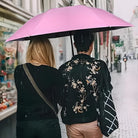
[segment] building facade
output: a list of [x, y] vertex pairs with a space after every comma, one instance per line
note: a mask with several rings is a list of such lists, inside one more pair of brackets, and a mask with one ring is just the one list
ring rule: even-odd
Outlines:
[[42, 2], [39, 0], [0, 0], [0, 138], [16, 138], [15, 134], [16, 122], [17, 93], [15, 88], [13, 75], [16, 65], [25, 62], [25, 54], [28, 42], [16, 42], [16, 41], [5, 43], [6, 39], [22, 26], [27, 21], [34, 16], [42, 12]]
[[136, 6], [133, 12], [133, 15], [131, 19], [131, 23], [134, 25], [133, 30], [133, 32], [131, 36], [132, 36], [131, 39], [133, 43], [130, 45], [131, 48], [129, 52], [131, 52], [131, 55], [135, 56], [133, 57], [137, 59], [138, 59], [138, 6]]
[[[85, 5], [91, 7], [95, 7], [103, 9], [108, 11], [111, 12], [113, 11], [113, 0], [65, 0], [17, 0], [1, 0], [0, 4], [1, 8], [0, 12], [1, 14], [0, 19], [1, 17], [0, 21], [2, 21], [1, 25], [6, 25], [6, 21], [10, 21], [10, 28], [12, 28], [11, 33], [12, 34], [13, 33], [28, 20], [34, 16], [40, 13], [47, 11], [48, 9], [68, 6], [79, 5]], [[92, 56], [97, 58], [98, 59], [102, 59], [106, 61], [108, 58], [109, 64], [111, 60], [110, 48], [111, 46], [110, 37], [111, 39], [111, 32], [99, 32], [101, 33], [97, 33], [96, 38], [95, 47], [93, 51]], [[63, 63], [68, 60], [72, 57], [71, 46], [70, 41], [70, 37], [65, 37], [67, 38], [63, 38], [53, 39], [51, 40], [53, 45], [54, 45], [54, 49], [56, 60], [57, 67], [61, 65]], [[25, 44], [21, 44], [24, 42], [15, 42], [18, 43], [19, 49], [22, 49], [20, 45], [27, 45], [24, 41]], [[6, 39], [10, 34], [7, 33]], [[19, 59], [19, 64], [21, 60], [23, 60], [24, 59]]]
[[[52, 8], [57, 8], [69, 6], [80, 5], [85, 5], [91, 7], [95, 7], [100, 8], [112, 13], [113, 9], [113, 0], [57, 0], [0, 0], [0, 90], [3, 86], [5, 87], [6, 85], [6, 89], [9, 89], [10, 87], [14, 87], [14, 83], [13, 76], [14, 70], [17, 64], [21, 64], [25, 62], [25, 57], [26, 51], [28, 44], [29, 41], [15, 41], [6, 43], [5, 40], [17, 30], [26, 22], [31, 18]], [[5, 106], [6, 110], [0, 108], [0, 138], [11, 138], [15, 138], [15, 132], [16, 118], [15, 120], [16, 112], [16, 100], [17, 100], [16, 96], [15, 91], [11, 91], [14, 96], [13, 99], [14, 106], [13, 106], [9, 108]], [[111, 46], [112, 46], [111, 38], [112, 34], [111, 31], [108, 31], [104, 32], [96, 33], [96, 39], [94, 45], [94, 49], [92, 55], [94, 57], [98, 59], [101, 59], [107, 62], [109, 68], [110, 68], [112, 60]], [[50, 40], [53, 46], [56, 62], [57, 69], [61, 64], [62, 64], [68, 60], [71, 59], [72, 55], [71, 42], [70, 37], [60, 37], [62, 38], [58, 38], [50, 39]], [[1, 90], [0, 93], [0, 104], [5, 104], [2, 102], [4, 102], [1, 97]], [[75, 54], [76, 54], [75, 48], [74, 50]], [[11, 134], [10, 137], [9, 136], [8, 134]]]

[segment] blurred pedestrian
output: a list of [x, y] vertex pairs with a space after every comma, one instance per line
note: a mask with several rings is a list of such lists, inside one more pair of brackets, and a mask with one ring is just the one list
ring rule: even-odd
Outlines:
[[48, 104], [46, 104], [44, 100], [37, 92], [37, 91], [34, 86], [29, 79], [29, 78], [26, 74], [24, 68], [23, 70], [23, 66], [27, 66], [28, 69], [34, 81], [42, 93], [48, 100], [55, 110], [57, 113], [58, 111], [57, 105], [58, 103], [62, 105], [62, 90], [63, 82], [62, 77], [57, 69], [53, 68], [55, 67], [55, 61], [52, 46], [49, 40], [45, 38], [36, 37], [38, 38], [36, 38], [31, 40], [28, 49], [26, 56], [27, 63], [20, 65], [16, 67], [14, 75], [15, 79], [15, 83], [17, 90], [18, 94], [17, 113], [17, 138], [61, 138], [61, 134], [58, 117], [57, 116]]
[[127, 62], [128, 58], [127, 58], [126, 54], [124, 54], [123, 59], [123, 60], [125, 64], [125, 70], [127, 70]]
[[[103, 136], [99, 127], [98, 117], [100, 113], [98, 105], [98, 102], [100, 98], [100, 93], [102, 93], [101, 89], [105, 89], [110, 93], [112, 89], [112, 86], [110, 82], [111, 80], [109, 72], [106, 64], [104, 61], [95, 59], [90, 56], [93, 49], [93, 47], [94, 35], [88, 31], [83, 31], [76, 33], [74, 36], [74, 44], [77, 50], [78, 55], [73, 56], [71, 60], [67, 61], [65, 64], [61, 65], [59, 69], [62, 74], [64, 79], [66, 80], [65, 83], [64, 89], [65, 95], [65, 101], [64, 105], [62, 109], [61, 115], [63, 123], [66, 125], [67, 134], [69, 138], [102, 138], [102, 135]], [[112, 126], [110, 129], [113, 130]], [[103, 98], [103, 102], [105, 102], [104, 100]]]

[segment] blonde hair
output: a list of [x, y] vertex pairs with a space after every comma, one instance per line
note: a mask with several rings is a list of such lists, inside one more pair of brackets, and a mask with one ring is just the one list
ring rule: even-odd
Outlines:
[[52, 67], [55, 67], [55, 60], [52, 46], [50, 42], [47, 38], [39, 37], [37, 37], [35, 38], [30, 41], [26, 55], [26, 61], [30, 63], [33, 61], [36, 61], [40, 63], [41, 64], [45, 64]]

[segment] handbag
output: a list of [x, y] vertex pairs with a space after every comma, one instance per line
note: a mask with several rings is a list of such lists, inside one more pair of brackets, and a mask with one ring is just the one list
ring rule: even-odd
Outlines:
[[98, 115], [98, 120], [99, 126], [103, 135], [105, 135], [107, 137], [114, 131], [119, 127], [118, 119], [117, 116], [115, 107], [112, 97], [111, 92], [112, 88], [109, 87], [108, 80], [105, 78], [107, 77], [104, 72], [103, 75], [103, 80], [105, 83], [104, 87], [103, 84], [103, 82], [101, 82], [100, 90], [99, 94], [98, 103], [99, 114]]
[[48, 100], [46, 96], [45, 98], [45, 96], [38, 87], [33, 78], [29, 71], [29, 70], [26, 64], [23, 64], [23, 68], [28, 78], [35, 89], [39, 95], [50, 108], [52, 109], [56, 116], [57, 116], [57, 114], [56, 110], [49, 100]]
[[118, 119], [117, 116], [115, 107], [112, 97], [111, 93], [112, 87], [110, 83], [108, 82], [112, 79], [110, 79], [110, 75], [107, 67], [105, 67], [101, 75], [102, 75], [101, 78], [104, 78], [100, 80], [101, 82], [99, 94], [98, 103], [99, 114], [98, 115], [98, 120], [99, 126], [103, 135], [105, 135], [107, 137], [119, 127]]
[[103, 91], [100, 93], [99, 102], [98, 100], [99, 107], [99, 111], [100, 113], [98, 117], [99, 126], [101, 130], [102, 134], [108, 137], [111, 133], [119, 127], [118, 120], [114, 104], [112, 98], [111, 93], [108, 93], [108, 94]]

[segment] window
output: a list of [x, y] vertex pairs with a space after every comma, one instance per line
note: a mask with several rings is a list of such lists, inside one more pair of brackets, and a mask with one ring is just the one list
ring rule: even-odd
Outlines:
[[138, 47], [138, 37], [136, 40], [136, 44]]
[[17, 2], [17, 6], [22, 7], [23, 3], [23, 2], [24, 1], [20, 0], [15, 1]]

